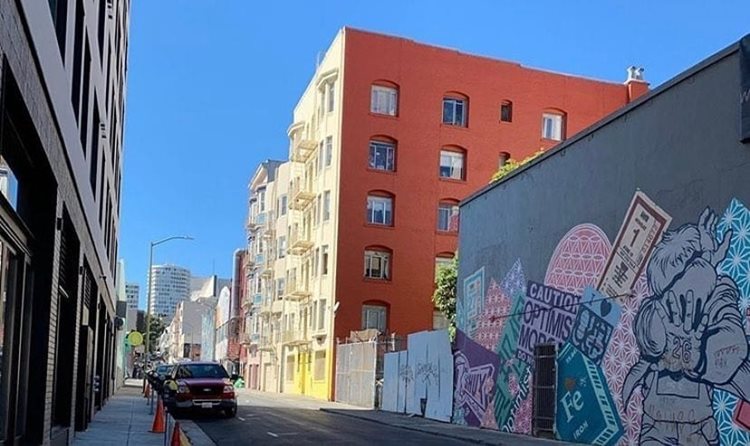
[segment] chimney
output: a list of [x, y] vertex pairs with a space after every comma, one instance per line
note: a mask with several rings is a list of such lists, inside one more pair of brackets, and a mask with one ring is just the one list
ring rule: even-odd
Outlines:
[[644, 79], [644, 67], [629, 66], [627, 70], [627, 78], [624, 84], [627, 86], [628, 102], [632, 102], [639, 97], [647, 93], [649, 85]]

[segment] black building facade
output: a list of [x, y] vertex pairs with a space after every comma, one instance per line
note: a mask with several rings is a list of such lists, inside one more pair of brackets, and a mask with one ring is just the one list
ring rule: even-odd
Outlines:
[[130, 0], [2, 0], [0, 4], [0, 439], [4, 444], [68, 444], [77, 429], [82, 431], [115, 390], [116, 284], [122, 153], [122, 138]]

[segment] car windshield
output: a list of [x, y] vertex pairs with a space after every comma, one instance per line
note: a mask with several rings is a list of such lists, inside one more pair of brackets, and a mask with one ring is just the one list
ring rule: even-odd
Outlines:
[[216, 364], [189, 364], [180, 366], [177, 372], [177, 378], [230, 378], [223, 366]]
[[158, 367], [157, 366], [156, 373], [160, 375], [165, 375], [170, 374], [174, 366], [172, 365], [163, 365]]

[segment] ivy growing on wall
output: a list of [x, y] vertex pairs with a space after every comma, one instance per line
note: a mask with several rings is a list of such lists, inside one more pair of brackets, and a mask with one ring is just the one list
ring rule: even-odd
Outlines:
[[501, 166], [495, 174], [493, 174], [490, 184], [498, 181], [506, 176], [518, 168], [523, 166], [527, 164], [540, 156], [544, 153], [544, 149], [540, 149], [540, 150], [522, 160], [518, 161], [512, 158], [507, 160], [503, 166]]

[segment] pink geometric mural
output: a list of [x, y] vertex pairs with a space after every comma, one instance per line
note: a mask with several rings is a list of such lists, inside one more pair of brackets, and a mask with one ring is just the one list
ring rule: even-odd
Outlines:
[[598, 226], [591, 224], [581, 224], [574, 227], [561, 239], [551, 257], [545, 277], [545, 284], [570, 293], [580, 295], [587, 285], [595, 285], [606, 264], [611, 249], [611, 245], [605, 233]]
[[492, 278], [486, 294], [484, 307], [479, 316], [474, 334], [474, 340], [479, 344], [488, 350], [495, 351], [498, 343], [502, 334], [507, 316], [510, 312], [510, 298], [506, 296], [500, 285]]

